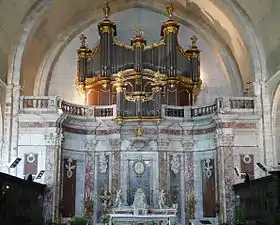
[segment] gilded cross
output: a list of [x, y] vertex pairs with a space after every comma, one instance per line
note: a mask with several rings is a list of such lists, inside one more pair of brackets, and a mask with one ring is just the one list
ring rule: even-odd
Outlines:
[[169, 17], [169, 19], [171, 19], [173, 15], [174, 9], [174, 7], [172, 3], [169, 3], [171, 4], [167, 5], [166, 9]]
[[110, 15], [110, 11], [111, 11], [109, 6], [108, 1], [103, 9], [104, 14], [106, 19], [108, 19], [109, 15]]
[[85, 46], [87, 37], [83, 34], [81, 34], [80, 37], [81, 42], [81, 46]]
[[192, 42], [192, 48], [196, 48], [197, 47], [197, 43], [196, 43], [198, 39], [196, 35], [194, 35], [190, 38]]

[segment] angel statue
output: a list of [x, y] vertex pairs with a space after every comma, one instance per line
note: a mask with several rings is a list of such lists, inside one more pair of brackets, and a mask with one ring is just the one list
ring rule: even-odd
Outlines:
[[110, 193], [109, 189], [106, 184], [104, 186], [103, 193], [100, 197], [104, 211], [106, 211], [110, 204], [111, 197], [111, 193]]
[[159, 203], [159, 208], [162, 209], [167, 207], [166, 204], [166, 194], [164, 190], [161, 190], [159, 196], [158, 205]]
[[115, 200], [113, 204], [113, 207], [117, 207], [118, 208], [122, 205], [121, 190], [122, 189], [119, 189], [116, 194], [116, 196]]

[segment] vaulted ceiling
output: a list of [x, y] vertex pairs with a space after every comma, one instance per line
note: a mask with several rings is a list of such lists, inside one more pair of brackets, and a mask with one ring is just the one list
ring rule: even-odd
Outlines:
[[[36, 76], [41, 69], [47, 56], [59, 45], [64, 46], [68, 42], [77, 34], [94, 22], [102, 19], [103, 15], [102, 8], [106, 2], [103, 0], [22, 0], [0, 0], [0, 78], [7, 83], [7, 75], [10, 69], [12, 60], [16, 50], [19, 44], [24, 45], [24, 52], [21, 64], [21, 81], [24, 85], [24, 94], [32, 95]], [[246, 39], [246, 26], [241, 24], [240, 15], [245, 19], [242, 21], [252, 25], [253, 31], [263, 47], [267, 65], [268, 78], [274, 74], [280, 67], [280, 25], [279, 21], [280, 1], [276, 0], [233, 0], [229, 1], [219, 0], [175, 0], [174, 3], [176, 9], [175, 15], [180, 22], [198, 32], [219, 49], [223, 49], [232, 56], [242, 77], [243, 82], [251, 81], [254, 76], [254, 72], [251, 67], [253, 60], [250, 55], [249, 46]], [[165, 13], [164, 6], [170, 1], [166, 0], [113, 0], [109, 2], [112, 13], [121, 11], [125, 9], [137, 6], [146, 7], [158, 12]], [[23, 32], [27, 30], [28, 23], [30, 31], [25, 43], [20, 43]], [[32, 26], [29, 24], [33, 20]], [[240, 14], [236, 14], [237, 10]]]

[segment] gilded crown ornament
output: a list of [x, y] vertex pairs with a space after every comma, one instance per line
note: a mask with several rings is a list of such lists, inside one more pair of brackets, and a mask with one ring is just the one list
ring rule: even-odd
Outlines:
[[138, 37], [143, 37], [144, 33], [141, 27], [139, 26], [137, 26], [135, 32], [135, 36]]

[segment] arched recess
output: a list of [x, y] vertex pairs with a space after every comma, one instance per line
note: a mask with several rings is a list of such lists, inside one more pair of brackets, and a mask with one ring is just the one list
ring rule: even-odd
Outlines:
[[[180, 23], [182, 27], [181, 32], [184, 27], [191, 27], [193, 31], [203, 39], [203, 42], [207, 42], [211, 47], [211, 51], [213, 51], [218, 58], [220, 65], [226, 74], [230, 74], [232, 75], [227, 77], [229, 83], [231, 84], [229, 93], [233, 96], [241, 96], [243, 91], [242, 86], [242, 79], [239, 72], [238, 67], [231, 52], [225, 45], [219, 36], [215, 35], [210, 27], [206, 27], [196, 23], [190, 20], [187, 21], [179, 18], [176, 18]], [[86, 21], [88, 22], [80, 24], [73, 32], [66, 36], [68, 37], [64, 42], [54, 43], [48, 54], [46, 56], [38, 72], [36, 77], [35, 86], [33, 94], [36, 95], [48, 95], [48, 86], [49, 80], [51, 76], [55, 65], [59, 59], [59, 57], [69, 43], [74, 39], [78, 40], [79, 33], [83, 32], [84, 29], [95, 29], [95, 25], [91, 26], [94, 21]], [[94, 38], [99, 39], [95, 36], [88, 36], [90, 43]], [[73, 49], [71, 53], [73, 57], [76, 49]], [[188, 42], [189, 36], [185, 36], [186, 40], [185, 43]], [[160, 22], [157, 23], [158, 28], [160, 28]], [[150, 12], [158, 13], [153, 10]], [[136, 9], [139, 7], [134, 7], [132, 9]], [[130, 10], [130, 9], [121, 12], [125, 12]], [[76, 48], [80, 45], [77, 43]], [[142, 9], [146, 9], [145, 7], [141, 7]], [[71, 62], [76, 65], [76, 62]], [[151, 10], [148, 7], [147, 10]]]

